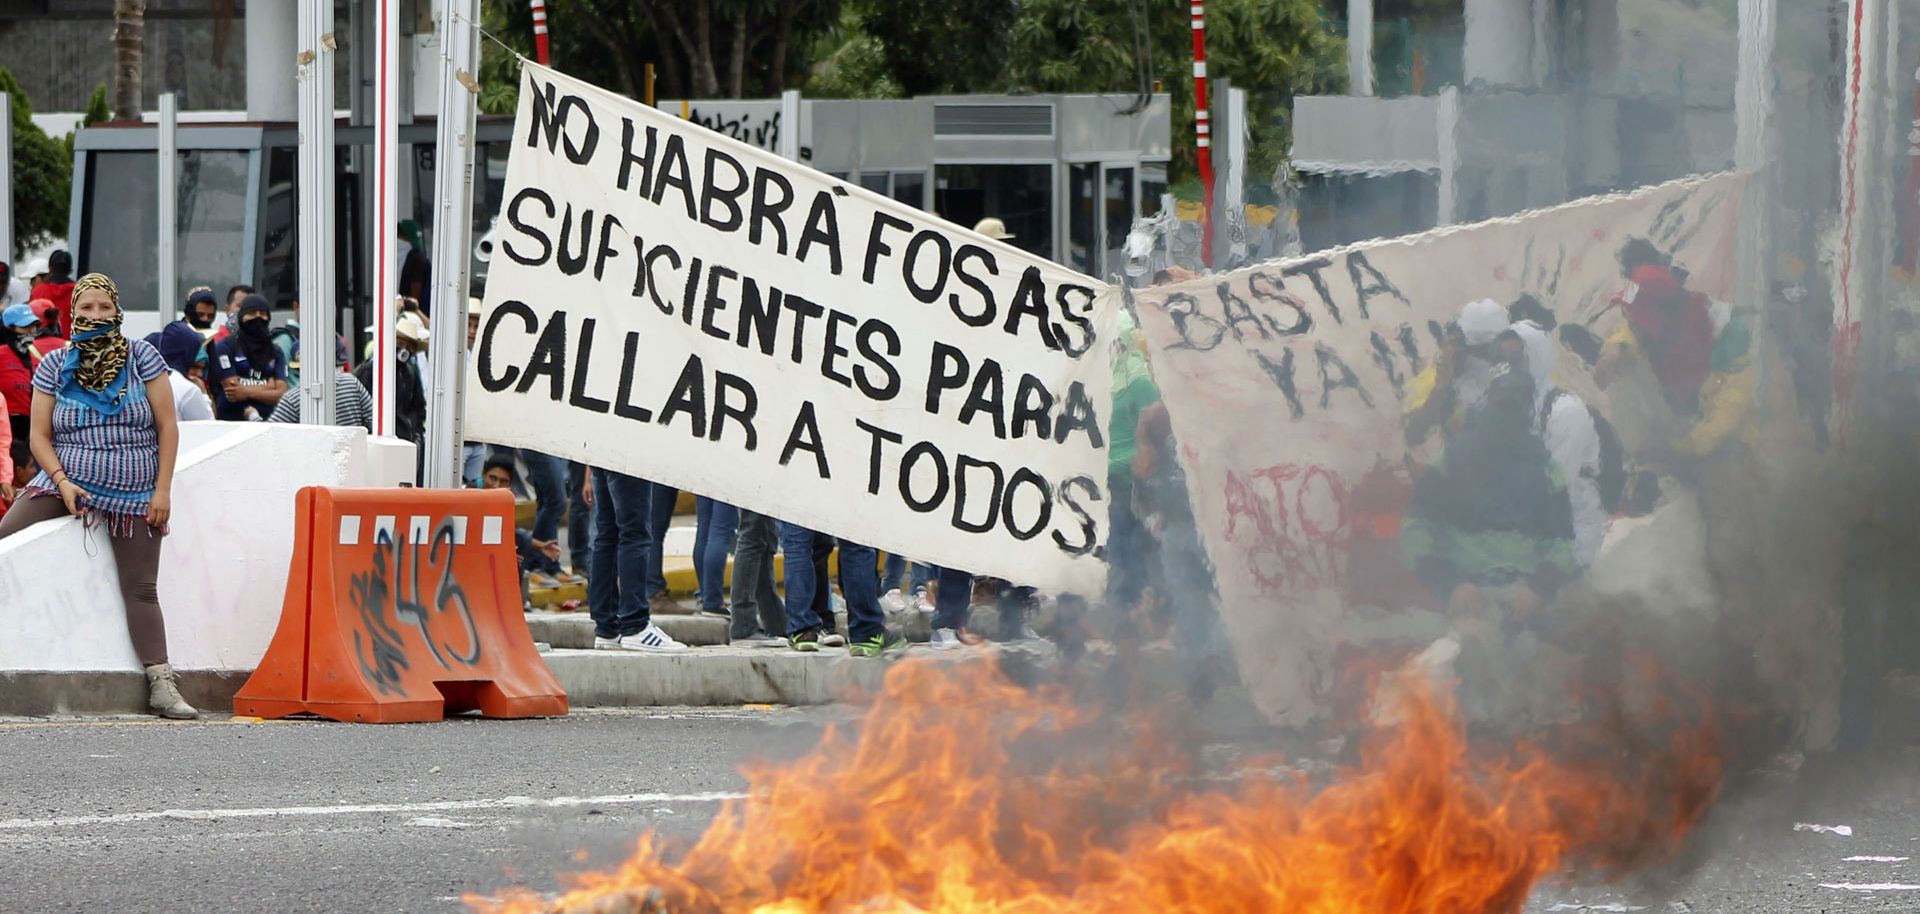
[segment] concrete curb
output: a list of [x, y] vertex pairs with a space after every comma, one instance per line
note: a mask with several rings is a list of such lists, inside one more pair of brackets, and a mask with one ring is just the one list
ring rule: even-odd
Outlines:
[[843, 650], [804, 655], [779, 647], [714, 647], [677, 654], [658, 654], [624, 651], [556, 650], [543, 656], [566, 690], [573, 707], [678, 705], [717, 706], [752, 704], [812, 705], [833, 702], [853, 688], [876, 689], [881, 683], [887, 664], [879, 660], [851, 657]]
[[[0, 671], [0, 717], [146, 714], [148, 687], [143, 671], [96, 671], [74, 672], [40, 671]], [[182, 670], [177, 672], [182, 693], [187, 701], [203, 711], [225, 713], [232, 711], [233, 697], [252, 674], [252, 670]]]
[[[684, 706], [724, 707], [753, 704], [820, 705], [879, 690], [890, 663], [886, 660], [851, 657], [844, 648], [803, 655], [780, 646], [701, 647], [676, 654], [554, 648], [542, 655], [576, 708]], [[0, 672], [0, 718], [146, 714], [145, 676], [135, 671]], [[920, 645], [896, 656], [937, 663], [964, 663], [992, 655], [1016, 682], [1051, 680], [1063, 671], [1054, 668], [1055, 648], [1041, 641], [989, 649], [937, 652]], [[184, 697], [204, 711], [215, 714], [231, 712], [233, 696], [252, 673], [244, 670], [181, 671]], [[1184, 685], [1168, 650], [1143, 651], [1138, 668], [1126, 678], [1149, 693], [1177, 693]], [[1243, 688], [1232, 687], [1217, 694], [1206, 715], [1239, 730], [1265, 726]], [[1076, 678], [1099, 678], [1114, 672], [1115, 658], [1107, 650], [1097, 650], [1082, 659], [1070, 675]], [[677, 617], [693, 622], [725, 626], [721, 621]]]
[[[574, 649], [591, 650], [594, 643], [593, 621], [587, 612], [536, 612], [526, 613], [526, 619], [535, 641], [547, 643], [557, 650]], [[729, 620], [713, 617], [686, 615], [655, 615], [653, 620], [665, 633], [679, 641], [695, 648], [728, 644]]]

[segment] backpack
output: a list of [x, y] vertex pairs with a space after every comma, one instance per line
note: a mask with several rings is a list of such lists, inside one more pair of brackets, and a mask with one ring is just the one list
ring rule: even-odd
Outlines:
[[[1624, 449], [1615, 428], [1592, 405], [1587, 405], [1587, 410], [1594, 424], [1599, 443], [1600, 457], [1597, 471], [1594, 476], [1604, 509], [1610, 514], [1617, 513], [1623, 499], [1627, 478]], [[1568, 392], [1556, 387], [1546, 398], [1541, 409], [1539, 421], [1540, 430], [1544, 437], [1547, 422], [1558, 400]]]

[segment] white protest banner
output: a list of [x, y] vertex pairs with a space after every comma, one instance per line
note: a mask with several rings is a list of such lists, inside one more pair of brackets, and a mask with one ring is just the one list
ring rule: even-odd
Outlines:
[[524, 447], [645, 478], [919, 560], [1059, 591], [1097, 592], [1104, 580], [1109, 346], [1118, 301], [1111, 288], [1052, 263], [743, 143], [540, 66], [526, 64], [523, 75], [497, 239], [468, 386], [467, 431], [474, 440]]
[[[1410, 452], [1401, 418], [1412, 380], [1432, 361], [1446, 327], [1468, 302], [1490, 298], [1504, 307], [1528, 294], [1553, 311], [1561, 326], [1578, 325], [1605, 339], [1620, 318], [1609, 303], [1625, 284], [1616, 254], [1628, 238], [1643, 237], [1690, 269], [1689, 288], [1721, 295], [1731, 289], [1732, 247], [1743, 177], [1722, 175], [1674, 182], [1626, 195], [1590, 199], [1506, 219], [1347, 247], [1141, 292], [1135, 301], [1185, 468], [1196, 521], [1214, 570], [1221, 609], [1241, 670], [1262, 710], [1277, 721], [1300, 724], [1325, 710], [1342, 612], [1358, 603], [1353, 591], [1370, 583], [1350, 576], [1351, 549], [1374, 520], [1361, 486], [1375, 471], [1407, 466]], [[1561, 357], [1563, 375], [1584, 374], [1579, 358]]]

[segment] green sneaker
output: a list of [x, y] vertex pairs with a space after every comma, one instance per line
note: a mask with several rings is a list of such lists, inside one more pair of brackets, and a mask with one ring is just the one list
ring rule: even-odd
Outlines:
[[854, 657], [874, 658], [901, 652], [908, 648], [908, 640], [892, 631], [888, 630], [869, 639], [851, 642], [849, 646], [849, 654]]
[[812, 629], [789, 636], [788, 643], [793, 650], [799, 652], [818, 652], [820, 648], [820, 632], [816, 629]]

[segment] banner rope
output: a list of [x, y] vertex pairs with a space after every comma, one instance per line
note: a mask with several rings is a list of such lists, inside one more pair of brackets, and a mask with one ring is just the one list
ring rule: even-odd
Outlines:
[[516, 65], [523, 64], [528, 61], [527, 57], [484, 28], [480, 23], [474, 21], [455, 11], [452, 15], [457, 19], [470, 25], [481, 35], [512, 55], [516, 60]]

